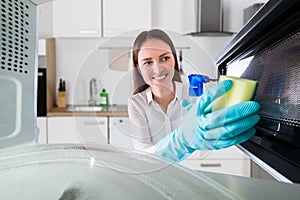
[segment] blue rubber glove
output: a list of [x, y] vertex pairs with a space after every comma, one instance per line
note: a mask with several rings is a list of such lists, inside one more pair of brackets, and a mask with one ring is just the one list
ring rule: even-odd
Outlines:
[[192, 104], [192, 106], [187, 108], [188, 111], [183, 120], [181, 126], [163, 138], [157, 143], [155, 148], [156, 154], [160, 155], [174, 161], [178, 162], [184, 159], [196, 150], [213, 150], [222, 149], [245, 141], [255, 134], [255, 130], [253, 127], [259, 120], [259, 115], [255, 113], [259, 110], [260, 106], [257, 102], [252, 101], [244, 102], [235, 105], [224, 109], [212, 112], [212, 102], [219, 97], [229, 91], [232, 86], [232, 81], [228, 80], [225, 80], [201, 95], [196, 103]]
[[185, 108], [186, 111], [189, 111], [192, 107], [194, 104], [195, 103], [190, 103], [188, 100], [184, 99], [181, 101], [181, 106]]

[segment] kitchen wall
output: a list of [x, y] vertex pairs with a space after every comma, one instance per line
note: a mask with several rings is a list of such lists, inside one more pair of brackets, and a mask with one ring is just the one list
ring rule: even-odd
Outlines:
[[[91, 78], [96, 78], [100, 89], [105, 88], [110, 95], [110, 103], [117, 104], [126, 104], [129, 96], [132, 92], [132, 79], [131, 64], [129, 60], [128, 65], [128, 71], [118, 71], [110, 68], [109, 54], [113, 49], [110, 44], [113, 43], [117, 44], [124, 43], [120, 46], [130, 47], [132, 46], [133, 38], [122, 38], [100, 39], [89, 39], [57, 38], [57, 49], [56, 47], [57, 55], [57, 71], [56, 69], [57, 79], [62, 78], [66, 80], [67, 84], [67, 98], [68, 104], [87, 104], [89, 97], [89, 82]], [[180, 48], [177, 51], [182, 48], [183, 54], [183, 70], [185, 74], [196, 73], [204, 74], [214, 78], [216, 77], [216, 70], [214, 66], [214, 59], [218, 53], [226, 44], [230, 39], [230, 37], [218, 38], [213, 37], [209, 38], [179, 37], [172, 37], [176, 47]], [[107, 49], [98, 49], [99, 46], [103, 47], [107, 47]]]
[[[67, 87], [67, 104], [88, 104], [89, 94], [89, 80], [96, 77], [99, 87], [99, 92], [104, 87], [110, 95], [110, 104], [126, 104], [128, 98], [132, 91], [132, 75], [130, 69], [130, 60], [128, 63], [128, 71], [117, 71], [109, 68], [110, 62], [108, 58], [114, 45], [131, 48], [134, 38], [120, 35], [120, 37], [108, 38], [56, 38], [56, 72], [57, 84], [60, 78], [66, 79]], [[217, 77], [217, 71], [214, 65], [214, 60], [219, 53], [233, 37], [196, 37], [184, 36], [178, 33], [186, 33], [195, 31], [194, 8], [194, 0], [190, 0], [186, 1], [182, 0], [152, 0], [152, 26], [165, 29], [170, 35], [179, 51], [182, 47], [183, 53], [183, 69], [186, 75], [193, 73], [199, 73], [207, 75], [213, 78]], [[242, 1], [236, 0], [224, 0], [224, 31], [238, 32], [243, 27], [243, 9], [257, 2], [266, 2], [266, 0], [246, 0]], [[51, 11], [52, 7], [52, 3], [47, 3], [40, 6], [40, 10], [43, 14], [39, 21], [40, 26], [47, 24], [47, 28], [39, 31], [39, 38], [53, 37], [53, 28]], [[98, 49], [99, 45], [104, 48]]]
[[[79, 39], [57, 38], [57, 79], [62, 78], [66, 80], [67, 84], [67, 104], [88, 104], [89, 94], [89, 83], [90, 79], [94, 78], [97, 80], [99, 93], [104, 87], [109, 94], [110, 103], [115, 104], [126, 104], [129, 96], [132, 90], [131, 82], [132, 82], [131, 74], [129, 70], [123, 71], [119, 71], [109, 68], [110, 61], [108, 60], [111, 49], [111, 45], [107, 45], [107, 43], [111, 43], [110, 40], [114, 40], [113, 43], [126, 47], [130, 47], [131, 43], [130, 39], [124, 38], [106, 39]], [[109, 48], [98, 49], [99, 46]], [[124, 46], [120, 44], [124, 42]], [[127, 64], [129, 67], [129, 60]]]

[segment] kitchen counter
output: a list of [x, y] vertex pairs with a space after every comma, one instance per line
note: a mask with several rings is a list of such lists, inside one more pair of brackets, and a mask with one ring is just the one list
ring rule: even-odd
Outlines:
[[[68, 111], [68, 107], [72, 106], [72, 105], [69, 105], [68, 107], [65, 108], [58, 108], [58, 107], [55, 107], [53, 108], [47, 113], [47, 117], [53, 117], [53, 116], [106, 116], [106, 117], [127, 117], [128, 116], [128, 112], [127, 112], [127, 105], [113, 105], [108, 107], [103, 107], [103, 109], [101, 111], [96, 111], [97, 112], [93, 111], [92, 113], [91, 111], [76, 111], [76, 112], [73, 112], [73, 111]], [[79, 106], [79, 105], [73, 105], [73, 106]], [[80, 105], [82, 107], [82, 105]]]

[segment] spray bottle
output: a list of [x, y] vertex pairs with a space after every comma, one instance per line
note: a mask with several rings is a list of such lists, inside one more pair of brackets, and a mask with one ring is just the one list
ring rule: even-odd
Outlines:
[[191, 102], [193, 102], [197, 101], [198, 97], [202, 95], [203, 91], [203, 84], [208, 82], [210, 81], [209, 77], [203, 75], [197, 74], [191, 74], [188, 76], [189, 82], [189, 95], [191, 98]]

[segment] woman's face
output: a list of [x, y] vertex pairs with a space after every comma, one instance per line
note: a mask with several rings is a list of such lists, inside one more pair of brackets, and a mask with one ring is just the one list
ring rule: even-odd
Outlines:
[[174, 74], [175, 59], [172, 53], [169, 45], [161, 40], [157, 39], [150, 39], [145, 41], [142, 45], [140, 50], [138, 54], [138, 66], [144, 80], [148, 85], [153, 86], [162, 86], [169, 87], [172, 81]]

